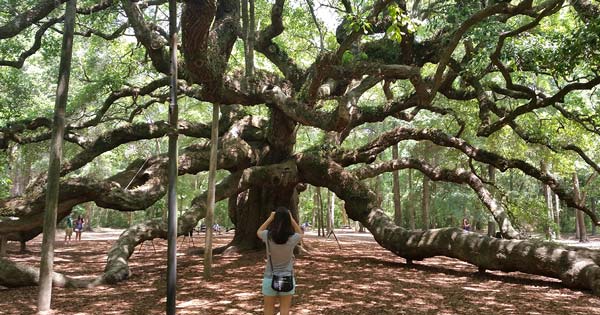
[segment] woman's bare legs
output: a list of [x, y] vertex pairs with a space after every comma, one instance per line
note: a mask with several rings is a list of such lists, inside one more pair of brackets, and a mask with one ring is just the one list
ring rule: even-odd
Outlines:
[[290, 310], [291, 306], [292, 299], [292, 295], [287, 295], [285, 296], [281, 296], [280, 299], [280, 315], [289, 315]]
[[274, 296], [264, 296], [264, 315], [274, 315], [274, 307], [276, 299], [276, 297]]

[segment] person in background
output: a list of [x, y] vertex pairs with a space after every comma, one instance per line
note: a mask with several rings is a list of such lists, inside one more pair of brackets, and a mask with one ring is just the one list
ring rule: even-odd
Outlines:
[[65, 221], [66, 219], [65, 235], [64, 240], [67, 245], [70, 243], [72, 234], [73, 232], [73, 220], [70, 214], [66, 217]]
[[270, 256], [271, 262], [267, 262], [262, 283], [262, 292], [264, 296], [264, 315], [270, 315], [274, 314], [275, 304], [277, 297], [279, 297], [281, 315], [288, 315], [291, 307], [292, 297], [295, 292], [295, 279], [293, 281], [294, 285], [294, 289], [288, 292], [278, 292], [272, 289], [271, 285], [274, 271], [280, 273], [288, 273], [293, 275], [293, 268], [294, 258], [293, 251], [295, 247], [302, 239], [303, 231], [293, 217], [290, 211], [284, 207], [278, 207], [260, 227], [257, 231], [257, 236], [266, 243], [268, 243]]
[[83, 219], [80, 214], [75, 222], [75, 228], [74, 228], [76, 235], [76, 241], [81, 241], [81, 234], [83, 230], [85, 220]]
[[472, 230], [471, 229], [471, 225], [470, 225], [468, 220], [467, 218], [463, 218], [462, 226], [463, 230], [468, 231]]

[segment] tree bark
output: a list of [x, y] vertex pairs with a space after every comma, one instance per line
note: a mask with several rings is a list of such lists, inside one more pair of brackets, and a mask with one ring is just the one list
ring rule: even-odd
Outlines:
[[[393, 180], [393, 187], [392, 185], [393, 192], [394, 214], [394, 221], [397, 226], [402, 226], [402, 215], [401, 194], [400, 189], [399, 172], [396, 170], [392, 172]], [[399, 155], [398, 150], [398, 145], [394, 144], [392, 147], [392, 159], [397, 160]]]
[[215, 185], [217, 165], [216, 163], [217, 159], [218, 132], [219, 110], [219, 104], [213, 104], [212, 128], [211, 137], [211, 146], [210, 161], [208, 183], [208, 188], [207, 209], [205, 221], [206, 225], [204, 258], [204, 278], [208, 280], [212, 277], [212, 241], [215, 205]]
[[[90, 202], [89, 202], [85, 204], [85, 210], [86, 208], [85, 216], [84, 216], [86, 221], [85, 228], [84, 226], [85, 231], [90, 232], [92, 231], [93, 209], [94, 205]], [[129, 219], [129, 226], [130, 224], [131, 226], [132, 222], [131, 216]]]
[[[294, 216], [298, 218], [298, 201], [296, 187], [297, 182], [292, 176], [295, 170], [287, 166], [281, 166], [277, 168], [279, 173], [270, 172], [264, 175], [268, 177], [266, 182], [252, 185], [244, 198], [238, 198], [238, 210], [236, 216], [237, 223], [234, 238], [231, 245], [243, 250], [264, 248], [264, 243], [255, 235], [259, 227], [276, 207], [283, 206], [291, 210]], [[290, 120], [278, 109], [272, 109], [270, 115], [270, 124], [267, 131], [268, 147], [260, 153], [261, 157], [256, 161], [256, 165], [276, 165], [289, 159], [292, 155], [296, 133], [296, 123]]]
[[0, 257], [3, 257], [7, 255], [7, 253], [8, 239], [6, 235], [0, 235]]

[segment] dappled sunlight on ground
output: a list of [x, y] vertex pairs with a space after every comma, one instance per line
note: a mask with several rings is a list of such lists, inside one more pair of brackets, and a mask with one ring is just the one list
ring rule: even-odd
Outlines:
[[[325, 240], [310, 234], [305, 237], [305, 247], [310, 254], [297, 257], [296, 266], [297, 288], [293, 303], [293, 314], [479, 314], [595, 314], [600, 308], [600, 299], [586, 292], [564, 289], [558, 280], [518, 273], [489, 272], [483, 275], [472, 265], [451, 258], [436, 257], [407, 266], [405, 260], [392, 254], [375, 243], [370, 234], [351, 233], [348, 229], [337, 232], [342, 250], [333, 239]], [[214, 259], [213, 279], [206, 281], [203, 277], [203, 256], [186, 254], [193, 249], [191, 243], [179, 241], [177, 314], [262, 314], [261, 282], [265, 264], [264, 252], [218, 254]], [[119, 285], [90, 289], [53, 288], [53, 308], [60, 314], [164, 314], [166, 302], [166, 240], [155, 240], [137, 248], [130, 261], [132, 277]], [[104, 231], [100, 233], [83, 233], [83, 241], [64, 246], [61, 241], [57, 243], [55, 269], [70, 276], [81, 277], [97, 276], [103, 271], [107, 251], [120, 231]], [[34, 287], [6, 290], [0, 290], [0, 314], [34, 314], [38, 290]], [[9, 256], [14, 260], [38, 266], [40, 242], [39, 238], [29, 243], [30, 254], [18, 254], [18, 243], [9, 243]], [[215, 236], [215, 247], [226, 244], [231, 238], [232, 233]], [[203, 246], [204, 238], [196, 235], [194, 241], [196, 246]]]

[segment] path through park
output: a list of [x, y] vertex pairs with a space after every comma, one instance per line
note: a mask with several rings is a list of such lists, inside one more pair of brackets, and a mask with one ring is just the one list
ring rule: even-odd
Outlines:
[[[293, 314], [570, 314], [596, 314], [600, 308], [600, 299], [587, 292], [567, 289], [554, 279], [517, 273], [505, 274], [498, 271], [479, 276], [475, 267], [457, 260], [446, 258], [428, 259], [411, 267], [405, 266], [405, 261], [377, 245], [370, 235], [339, 230], [338, 235], [342, 249], [332, 240], [324, 240], [308, 233], [304, 242], [310, 254], [297, 257], [297, 294], [294, 299]], [[202, 278], [202, 257], [188, 254], [193, 248], [187, 240], [180, 248], [178, 259], [178, 314], [262, 314], [262, 297], [260, 293], [260, 283], [264, 266], [264, 253], [216, 255], [213, 279], [208, 282]], [[92, 289], [76, 289], [54, 288], [52, 304], [58, 314], [165, 314], [166, 241], [154, 240], [156, 254], [150, 244], [146, 244], [131, 258], [132, 278], [118, 285]], [[100, 274], [104, 267], [106, 251], [118, 235], [118, 230], [105, 230], [98, 232], [84, 233], [83, 240], [66, 247], [59, 241], [56, 256], [56, 270], [72, 276], [86, 277]], [[0, 314], [34, 314], [38, 287], [0, 290]], [[18, 254], [18, 243], [10, 243], [9, 254], [15, 260], [37, 265], [39, 261], [39, 237], [29, 244], [30, 254]], [[216, 236], [216, 244], [224, 244], [233, 236], [232, 232]], [[203, 245], [203, 238], [195, 235], [194, 245]]]

